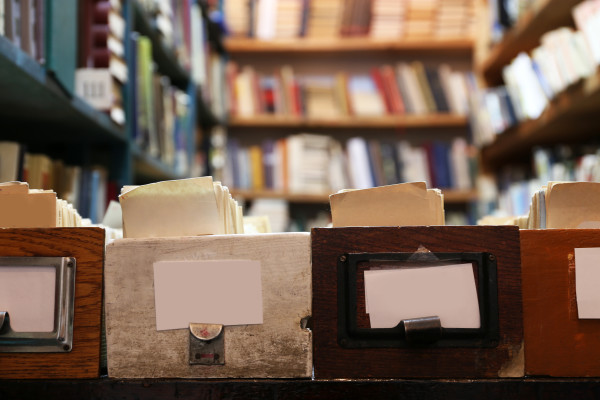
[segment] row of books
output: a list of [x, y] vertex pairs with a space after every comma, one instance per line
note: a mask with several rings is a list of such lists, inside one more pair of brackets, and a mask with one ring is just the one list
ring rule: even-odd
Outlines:
[[474, 114], [476, 133], [479, 143], [484, 144], [493, 141], [495, 135], [524, 120], [538, 118], [558, 94], [580, 81], [596, 73], [597, 68], [600, 64], [600, 0], [588, 0], [577, 5], [572, 11], [578, 30], [564, 27], [548, 32], [541, 37], [541, 45], [531, 51], [531, 54], [521, 53], [508, 65], [502, 70], [505, 86], [488, 89], [478, 95]]
[[531, 199], [541, 186], [547, 182], [569, 181], [586, 182], [600, 182], [600, 147], [596, 145], [586, 145], [577, 147], [563, 145], [553, 148], [538, 148], [534, 149], [532, 158], [533, 162], [530, 168], [516, 167], [505, 169], [498, 178], [498, 184], [500, 191], [498, 198], [498, 213], [502, 215], [524, 215], [528, 212]]
[[164, 45], [173, 50], [180, 65], [188, 71], [194, 84], [201, 88], [202, 101], [210, 108], [212, 113], [219, 119], [224, 119], [226, 115], [223, 82], [224, 78], [225, 62], [223, 58], [209, 42], [209, 24], [207, 3], [199, 0], [184, 0], [180, 1], [162, 0], [141, 0], [140, 4], [160, 36]]
[[194, 123], [193, 118], [192, 100], [186, 92], [172, 85], [168, 76], [160, 75], [152, 56], [152, 44], [149, 38], [134, 32], [131, 37], [133, 53], [132, 108], [133, 119], [132, 124], [132, 138], [137, 145], [151, 156], [161, 160], [166, 165], [175, 169], [176, 173], [188, 173], [189, 164], [189, 153], [188, 137], [193, 134]]
[[45, 4], [44, 0], [0, 0], [0, 35], [4, 35], [16, 45], [35, 59], [43, 63], [45, 56]]
[[468, 111], [468, 81], [471, 73], [453, 70], [447, 63], [438, 66], [426, 65], [419, 61], [410, 63], [402, 62], [394, 66], [388, 65], [372, 68], [369, 74], [351, 75], [345, 72], [339, 72], [333, 76], [296, 76], [291, 66], [286, 65], [279, 68], [274, 75], [261, 74], [251, 66], [238, 67], [233, 61], [227, 66], [227, 83], [229, 87], [229, 102], [231, 115], [246, 117], [263, 114], [302, 116], [313, 118], [332, 118], [351, 115], [362, 116], [371, 116], [438, 113], [451, 113], [465, 115]]
[[229, 35], [255, 37], [262, 40], [298, 38], [299, 37], [324, 38], [363, 36], [378, 38], [473, 37], [475, 27], [475, 0], [469, 0], [241, 0], [225, 0], [223, 7]]
[[369, 140], [359, 137], [348, 139], [344, 150], [341, 143], [329, 136], [313, 134], [298, 134], [277, 140], [264, 140], [261, 145], [242, 146], [236, 138], [230, 138], [227, 144], [227, 160], [225, 164], [224, 181], [233, 188], [251, 190], [267, 189], [300, 193], [329, 193], [346, 188], [355, 188], [359, 189], [411, 181], [426, 181], [432, 186], [444, 188], [469, 189], [473, 187], [473, 178], [476, 172], [476, 158], [472, 148], [461, 138], [454, 139], [451, 143], [439, 141], [430, 142], [420, 146], [414, 146], [405, 141], [396, 142], [392, 141]]
[[67, 165], [61, 160], [54, 160], [46, 155], [28, 152], [25, 146], [15, 142], [0, 142], [0, 182], [22, 181], [29, 183], [29, 189], [54, 190], [57, 196], [69, 203], [85, 218], [90, 218], [93, 223], [97, 223], [101, 221], [109, 201], [117, 197], [116, 183], [108, 180], [108, 173], [104, 167], [98, 166], [84, 167]]
[[125, 125], [125, 114], [123, 100], [123, 92], [128, 76], [128, 69], [125, 59], [126, 22], [123, 16], [123, 6], [121, 0], [85, 0], [80, 2], [78, 32], [79, 30], [78, 51], [78, 68], [75, 74], [75, 85], [76, 93], [95, 108], [108, 113], [113, 121], [120, 125]]

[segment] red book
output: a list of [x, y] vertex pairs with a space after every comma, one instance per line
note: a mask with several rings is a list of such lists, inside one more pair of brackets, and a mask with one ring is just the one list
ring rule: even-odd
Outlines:
[[384, 65], [381, 69], [381, 75], [385, 90], [386, 94], [389, 98], [393, 113], [398, 114], [405, 114], [405, 109], [404, 102], [400, 93], [394, 72], [392, 67], [388, 65]]
[[388, 96], [384, 87], [384, 83], [380, 71], [376, 68], [371, 68], [371, 76], [376, 86], [380, 96], [383, 100], [386, 107], [387, 113], [393, 113], [393, 110], [390, 98]]

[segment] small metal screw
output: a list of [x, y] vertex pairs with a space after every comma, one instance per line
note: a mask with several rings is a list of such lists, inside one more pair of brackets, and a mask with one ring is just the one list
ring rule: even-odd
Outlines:
[[495, 255], [489, 255], [489, 260], [491, 261], [495, 261], [496, 259]]
[[68, 259], [70, 260], [67, 263], [67, 267], [72, 268], [74, 265], [74, 263], [72, 259]]
[[195, 359], [200, 359], [201, 358], [201, 354], [200, 353], [196, 353], [195, 355]]
[[219, 359], [219, 354], [214, 354], [214, 359], [215, 361]]
[[70, 350], [70, 346], [68, 345], [64, 345], [63, 348], [64, 351], [68, 351]]
[[342, 257], [341, 255], [339, 259], [340, 261], [341, 262], [346, 262], [347, 257], [344, 255]]

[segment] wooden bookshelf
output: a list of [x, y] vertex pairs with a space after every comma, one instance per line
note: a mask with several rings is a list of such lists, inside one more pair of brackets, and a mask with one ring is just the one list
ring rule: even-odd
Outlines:
[[584, 139], [597, 136], [600, 125], [597, 115], [600, 108], [600, 69], [595, 74], [571, 87], [554, 99], [544, 112], [538, 119], [525, 121], [496, 136], [496, 140], [491, 144], [483, 148], [481, 153], [484, 166], [493, 169], [511, 162], [528, 159], [534, 146], [574, 142], [580, 142]]
[[[331, 193], [316, 194], [296, 193], [268, 190], [244, 190], [232, 189], [231, 194], [236, 198], [242, 198], [246, 200], [254, 200], [260, 198], [265, 198], [282, 199], [292, 203], [306, 203], [329, 204], [329, 196]], [[462, 204], [477, 200], [478, 196], [476, 190], [463, 190], [443, 189], [444, 199], [445, 203], [456, 204]]]
[[151, 156], [136, 146], [132, 144], [133, 164], [133, 170], [139, 181], [146, 182], [161, 180], [169, 180], [186, 178], [187, 176], [177, 173], [174, 168], [165, 164], [160, 160]]
[[571, 8], [583, 0], [538, 0], [530, 11], [525, 14], [504, 36], [500, 42], [493, 47], [483, 63], [478, 67], [489, 86], [495, 86], [502, 83], [502, 69], [508, 64], [521, 52], [527, 52], [539, 45], [541, 36], [548, 31], [564, 26], [573, 26], [573, 20], [571, 14]]
[[250, 117], [232, 117], [229, 121], [229, 126], [236, 128], [247, 128], [272, 127], [285, 128], [289, 127], [306, 128], [414, 128], [433, 128], [437, 127], [450, 128], [466, 128], [468, 125], [468, 120], [466, 116], [450, 114], [432, 114], [430, 115], [403, 115], [391, 116], [363, 117], [343, 116], [327, 119], [287, 116], [262, 115]]
[[366, 37], [358, 38], [341, 38], [309, 39], [305, 38], [284, 40], [280, 39], [271, 41], [266, 41], [249, 38], [230, 38], [225, 41], [225, 47], [230, 54], [255, 53], [330, 53], [382, 51], [401, 52], [437, 52], [463, 54], [467, 55], [472, 53], [474, 43], [473, 39], [438, 39], [434, 38], [421, 40], [407, 40], [400, 38], [396, 40], [379, 40]]
[[[76, 96], [72, 97], [68, 96], [51, 77], [47, 75], [45, 69], [34, 59], [17, 47], [4, 36], [0, 36], [0, 107], [3, 125], [2, 140], [9, 139], [24, 142], [35, 140], [103, 143], [122, 144], [126, 142], [127, 138], [124, 128], [117, 125], [105, 114], [94, 109]], [[26, 136], [23, 131], [29, 131]]]

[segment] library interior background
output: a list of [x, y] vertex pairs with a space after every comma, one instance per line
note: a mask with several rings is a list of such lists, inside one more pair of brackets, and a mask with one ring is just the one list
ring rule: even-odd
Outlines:
[[0, 0], [0, 227], [15, 228], [103, 227], [107, 244], [116, 239], [254, 233], [310, 232], [314, 228], [361, 226], [448, 226], [473, 229], [478, 225], [527, 230], [600, 228], [600, 138], [600, 0]]

